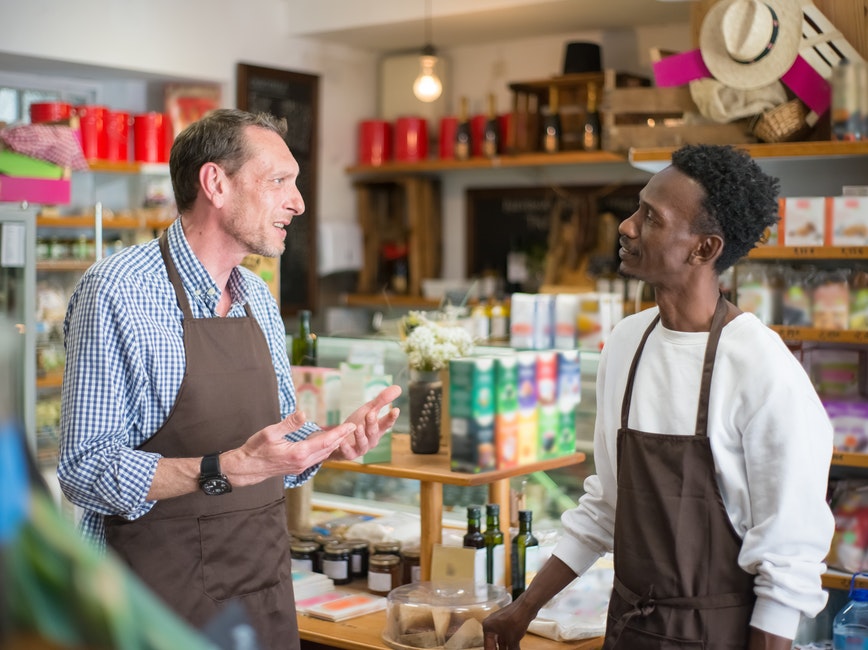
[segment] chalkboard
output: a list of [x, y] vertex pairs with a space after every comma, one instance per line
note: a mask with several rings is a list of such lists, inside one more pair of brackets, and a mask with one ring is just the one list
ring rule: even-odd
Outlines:
[[319, 76], [240, 63], [237, 67], [237, 108], [254, 112], [264, 112], [287, 119], [288, 130], [285, 140], [300, 167], [298, 186], [306, 206], [304, 215], [294, 218], [287, 235], [286, 249], [280, 260], [280, 305], [283, 316], [295, 315], [301, 308], [316, 311], [318, 294], [317, 267], [317, 213], [316, 194]]

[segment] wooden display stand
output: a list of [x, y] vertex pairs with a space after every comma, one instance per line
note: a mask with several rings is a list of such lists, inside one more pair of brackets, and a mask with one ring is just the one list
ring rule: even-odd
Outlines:
[[[451, 471], [449, 453], [441, 449], [440, 453], [428, 455], [413, 454], [410, 450], [409, 434], [392, 434], [392, 460], [388, 463], [362, 464], [350, 461], [325, 461], [324, 467], [353, 472], [418, 480], [420, 484], [420, 558], [421, 580], [430, 579], [431, 559], [434, 545], [442, 542], [443, 485], [476, 486], [487, 485], [489, 490], [489, 502], [500, 505], [501, 531], [509, 538], [510, 510], [511, 504], [509, 478], [579, 464], [585, 460], [585, 454], [577, 453], [527, 464], [518, 467], [475, 474]], [[506, 574], [509, 575], [509, 555], [506, 556]]]
[[442, 253], [439, 180], [421, 176], [396, 176], [356, 184], [357, 212], [364, 239], [364, 264], [359, 276], [358, 290], [362, 293], [376, 293], [389, 288], [396, 290], [391, 284], [391, 278], [382, 276], [382, 246], [390, 241], [407, 243], [407, 279], [406, 293], [412, 296], [420, 296], [422, 279], [440, 277]]

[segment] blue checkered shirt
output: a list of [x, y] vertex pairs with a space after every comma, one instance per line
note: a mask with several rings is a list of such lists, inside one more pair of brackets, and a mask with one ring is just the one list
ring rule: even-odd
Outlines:
[[[186, 368], [181, 313], [156, 240], [122, 250], [93, 265], [82, 277], [70, 300], [64, 326], [67, 359], [62, 388], [61, 436], [58, 475], [64, 494], [85, 511], [81, 524], [84, 535], [102, 547], [105, 542], [103, 515], [118, 515], [132, 521], [146, 514], [157, 502], [146, 500], [160, 454], [135, 450], [164, 424], [174, 404]], [[267, 340], [276, 372], [282, 418], [296, 410], [296, 400], [287, 353], [285, 328], [277, 305], [264, 282], [248, 269], [237, 267], [231, 273], [228, 286], [232, 302], [228, 317], [243, 317], [248, 302]], [[220, 290], [190, 248], [178, 219], [168, 230], [169, 248], [187, 294], [194, 318], [215, 318]], [[300, 475], [284, 478], [288, 488], [308, 480], [318, 469], [316, 465]], [[312, 422], [290, 436], [292, 440], [301, 440], [317, 428]]]

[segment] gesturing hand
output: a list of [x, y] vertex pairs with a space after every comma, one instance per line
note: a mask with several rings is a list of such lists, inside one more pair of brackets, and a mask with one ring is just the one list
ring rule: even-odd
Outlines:
[[354, 429], [353, 435], [348, 435], [340, 440], [338, 447], [331, 453], [330, 458], [337, 460], [351, 460], [365, 453], [377, 445], [383, 434], [393, 426], [399, 415], [399, 409], [391, 408], [384, 416], [380, 417], [380, 411], [400, 396], [401, 388], [395, 384], [385, 389], [372, 400], [364, 404], [350, 415], [343, 424], [339, 425], [335, 428], [353, 425]]

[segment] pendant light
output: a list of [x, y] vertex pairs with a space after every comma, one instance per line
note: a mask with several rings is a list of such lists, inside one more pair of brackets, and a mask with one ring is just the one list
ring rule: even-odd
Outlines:
[[425, 44], [420, 57], [420, 72], [413, 84], [414, 95], [422, 102], [433, 102], [442, 94], [442, 83], [436, 73], [435, 68], [437, 61], [436, 51], [431, 44], [430, 25], [431, 21], [430, 0], [425, 0], [426, 11], [425, 16]]

